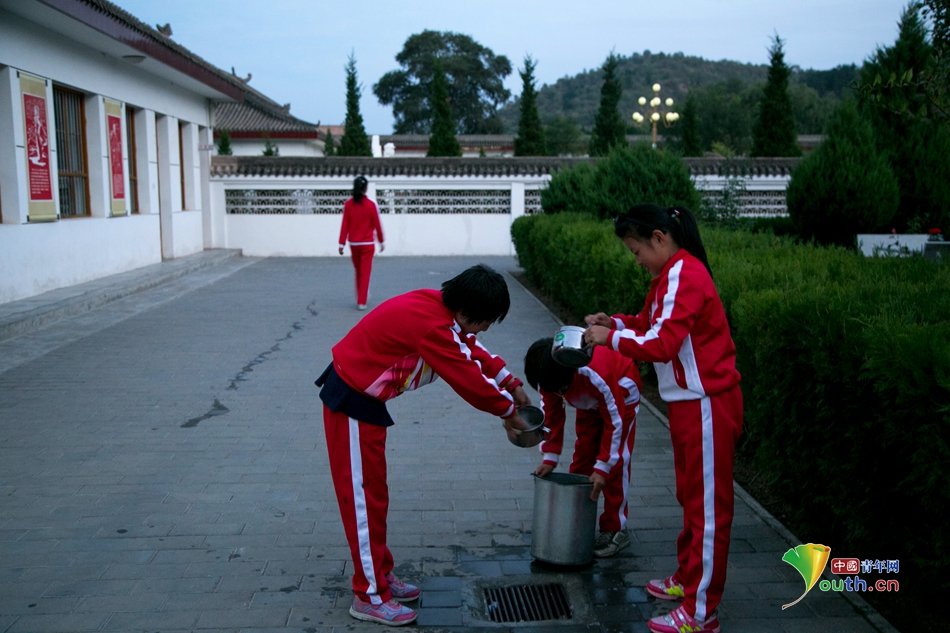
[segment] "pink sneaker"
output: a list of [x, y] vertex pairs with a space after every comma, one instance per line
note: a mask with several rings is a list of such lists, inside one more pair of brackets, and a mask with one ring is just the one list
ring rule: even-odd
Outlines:
[[675, 576], [671, 576], [664, 579], [652, 580], [647, 583], [646, 589], [649, 594], [661, 600], [676, 600], [683, 599], [685, 595], [684, 587], [675, 580]]
[[717, 615], [713, 614], [702, 625], [685, 612], [685, 606], [681, 605], [668, 614], [650, 619], [648, 623], [649, 630], [655, 633], [721, 633]]
[[353, 603], [349, 610], [350, 615], [356, 619], [375, 622], [390, 626], [400, 626], [409, 624], [415, 621], [417, 617], [416, 611], [402, 605], [394, 600], [390, 600], [379, 605], [375, 605], [365, 602], [354, 596]]
[[388, 573], [386, 576], [393, 599], [399, 602], [410, 602], [419, 598], [421, 591], [419, 587], [401, 581], [395, 577], [392, 573]]

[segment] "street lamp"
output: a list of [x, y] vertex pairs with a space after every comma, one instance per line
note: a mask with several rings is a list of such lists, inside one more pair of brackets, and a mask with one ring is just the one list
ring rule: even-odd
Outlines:
[[671, 108], [674, 102], [672, 98], [667, 98], [664, 103], [659, 96], [661, 88], [660, 84], [656, 83], [651, 87], [654, 92], [654, 97], [648, 102], [645, 97], [639, 97], [638, 102], [640, 106], [646, 106], [648, 103], [652, 111], [645, 116], [639, 112], [634, 112], [632, 116], [633, 120], [637, 123], [643, 123], [648, 117], [652, 125], [652, 147], [655, 149], [657, 145], [657, 124], [662, 120], [664, 127], [669, 128], [672, 123], [678, 120], [679, 114], [670, 110], [663, 112], [659, 111], [659, 107], [663, 102], [667, 108]]

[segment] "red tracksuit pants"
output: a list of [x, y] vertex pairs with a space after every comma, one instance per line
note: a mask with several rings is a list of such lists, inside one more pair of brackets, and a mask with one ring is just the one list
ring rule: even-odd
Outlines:
[[361, 600], [378, 604], [392, 599], [386, 575], [393, 569], [393, 557], [387, 545], [387, 521], [389, 501], [385, 448], [387, 431], [386, 427], [370, 424], [353, 419], [344, 414], [331, 411], [324, 405], [324, 421], [330, 468], [346, 536], [351, 552], [354, 572], [352, 582], [354, 592]]
[[741, 391], [738, 385], [725, 392], [695, 400], [668, 403], [668, 410], [676, 479], [676, 496], [684, 511], [684, 527], [677, 540], [678, 570], [674, 576], [684, 586], [685, 596], [684, 604], [686, 612], [703, 622], [714, 613], [721, 599], [726, 578], [726, 567], [734, 509], [733, 471], [735, 447], [743, 426], [743, 404]]
[[366, 306], [367, 302], [373, 261], [375, 250], [375, 245], [351, 245], [350, 244], [351, 257], [355, 270], [355, 286], [356, 290], [357, 304]]
[[[620, 456], [618, 462], [612, 466], [602, 493], [604, 497], [603, 511], [599, 519], [600, 532], [613, 532], [625, 530], [628, 513], [627, 498], [630, 480], [631, 463], [631, 454], [634, 446], [636, 423], [636, 408], [628, 407], [624, 419], [619, 452]], [[576, 414], [576, 440], [569, 472], [586, 476], [590, 476], [593, 472], [597, 457], [600, 451], [602, 436], [605, 429], [604, 420], [598, 411], [577, 409]]]

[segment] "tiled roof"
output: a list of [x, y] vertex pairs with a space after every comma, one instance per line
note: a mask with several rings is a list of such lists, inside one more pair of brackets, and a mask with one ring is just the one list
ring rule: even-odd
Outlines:
[[773, 176], [788, 177], [802, 158], [786, 158], [782, 157], [770, 158], [736, 158], [728, 159], [721, 157], [714, 158], [708, 157], [683, 159], [690, 171], [691, 176], [752, 177]]
[[[455, 135], [462, 147], [513, 148], [515, 135]], [[429, 135], [421, 134], [400, 134], [396, 135], [380, 135], [380, 145], [391, 142], [398, 148], [427, 148], [429, 143]]]
[[211, 176], [315, 177], [364, 175], [370, 177], [403, 176], [455, 177], [464, 176], [500, 177], [521, 176], [535, 176], [553, 173], [561, 169], [592, 160], [585, 158], [536, 157], [494, 158], [421, 157], [417, 158], [395, 157], [383, 158], [361, 157], [274, 157], [252, 156], [212, 156]]
[[266, 133], [277, 132], [290, 133], [294, 132], [317, 137], [317, 125], [291, 116], [285, 108], [269, 106], [261, 103], [257, 99], [249, 98], [243, 104], [219, 102], [215, 104], [215, 130], [227, 129], [232, 136], [236, 133], [245, 132], [255, 132]]

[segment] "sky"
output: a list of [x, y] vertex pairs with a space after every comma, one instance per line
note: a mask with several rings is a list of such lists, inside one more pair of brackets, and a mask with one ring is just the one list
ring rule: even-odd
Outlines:
[[[351, 52], [355, 57], [362, 90], [361, 111], [368, 134], [391, 134], [393, 121], [391, 106], [380, 105], [371, 88], [386, 72], [400, 68], [394, 59], [409, 36], [426, 29], [467, 34], [497, 54], [507, 56], [516, 70], [528, 53], [539, 63], [535, 72], [538, 86], [600, 66], [611, 51], [624, 56], [644, 52], [682, 53], [711, 60], [725, 59], [766, 65], [771, 40], [776, 33], [785, 41], [785, 62], [806, 69], [829, 69], [841, 64], [862, 63], [879, 46], [891, 45], [897, 37], [897, 25], [905, 0], [553, 0], [112, 0], [149, 25], [171, 23], [174, 40], [212, 64], [243, 77], [252, 74], [250, 85], [280, 104], [291, 103], [291, 115], [313, 123], [341, 125], [345, 117], [345, 65]], [[514, 96], [521, 93], [521, 80], [515, 69], [504, 83]]]

